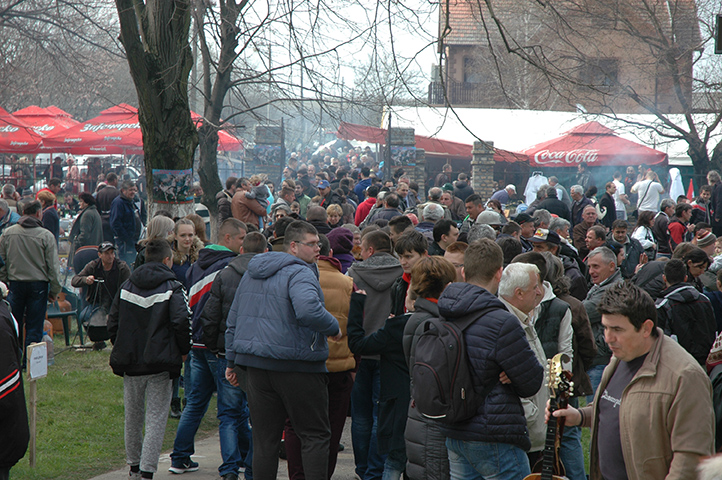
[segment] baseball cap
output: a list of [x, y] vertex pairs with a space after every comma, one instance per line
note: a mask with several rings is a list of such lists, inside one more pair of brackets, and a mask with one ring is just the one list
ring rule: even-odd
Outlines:
[[490, 210], [487, 210], [480, 212], [476, 219], [475, 223], [479, 224], [494, 225], [502, 225], [501, 217], [497, 212]]
[[516, 193], [516, 189], [515, 185], [512, 184], [508, 184], [505, 188], [506, 189], [510, 189], [515, 193]]
[[559, 245], [561, 241], [559, 236], [556, 232], [545, 229], [540, 228], [535, 231], [533, 236], [529, 240], [532, 242], [540, 243], [545, 242], [556, 245]]
[[514, 219], [519, 225], [523, 225], [522, 224], [533, 220], [532, 216], [528, 214], [524, 213], [519, 213]]
[[98, 252], [101, 253], [105, 252], [109, 250], [114, 250], [116, 249], [115, 245], [111, 242], [103, 242], [98, 248]]
[[318, 188], [320, 189], [324, 189], [330, 187], [330, 185], [328, 181], [326, 180], [321, 180], [318, 184]]

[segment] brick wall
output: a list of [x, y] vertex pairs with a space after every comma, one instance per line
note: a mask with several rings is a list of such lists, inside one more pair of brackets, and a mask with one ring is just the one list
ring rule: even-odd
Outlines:
[[493, 142], [474, 142], [472, 153], [472, 159], [471, 163], [472, 171], [472, 187], [475, 193], [479, 194], [483, 200], [488, 200], [494, 192], [496, 183], [493, 178], [494, 170], [494, 155]]

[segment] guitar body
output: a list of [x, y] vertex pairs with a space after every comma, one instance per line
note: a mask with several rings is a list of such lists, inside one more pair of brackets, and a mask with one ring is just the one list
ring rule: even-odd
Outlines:
[[[540, 473], [532, 473], [524, 478], [524, 480], [542, 480], [543, 478], [542, 474]], [[552, 480], [568, 480], [568, 478], [564, 476], [551, 475], [553, 476], [549, 477]]]
[[[532, 473], [524, 478], [524, 480], [567, 480], [565, 469], [559, 456], [559, 452], [564, 425], [564, 417], [550, 417], [547, 429], [547, 436], [542, 456], [533, 468]], [[571, 362], [568, 356], [564, 354], [556, 354], [549, 362], [549, 377], [548, 386], [550, 390], [550, 397], [549, 410], [551, 415], [557, 408], [566, 409], [572, 386], [571, 377]]]

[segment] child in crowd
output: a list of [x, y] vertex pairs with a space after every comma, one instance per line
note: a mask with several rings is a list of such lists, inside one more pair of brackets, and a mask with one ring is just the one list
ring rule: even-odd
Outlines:
[[[253, 175], [249, 180], [252, 186], [251, 191], [245, 193], [246, 197], [250, 199], [255, 199], [267, 211], [270, 204], [268, 199], [270, 194], [267, 186], [263, 182], [262, 178], [257, 175]], [[263, 230], [263, 217], [259, 216], [259, 228]]]
[[183, 287], [171, 269], [173, 254], [169, 243], [163, 239], [155, 239], [147, 242], [145, 251], [146, 263], [137, 268], [122, 286], [119, 294], [115, 298], [108, 317], [108, 330], [113, 346], [109, 362], [115, 374], [124, 377], [125, 441], [127, 462], [130, 467], [129, 480], [152, 478], [157, 469], [171, 400], [172, 380], [180, 375], [181, 366], [191, 346], [190, 313]]

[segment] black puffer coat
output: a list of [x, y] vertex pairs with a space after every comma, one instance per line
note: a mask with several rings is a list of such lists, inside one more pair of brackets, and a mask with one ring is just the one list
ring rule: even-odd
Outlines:
[[[411, 401], [409, 407], [405, 435], [407, 462], [406, 475], [411, 480], [447, 480], [451, 477], [447, 450], [445, 444], [446, 438], [442, 432], [439, 424], [422, 416]], [[438, 307], [435, 303], [420, 297], [415, 303], [415, 310], [406, 324], [403, 337], [403, 347], [407, 365], [418, 338], [414, 335], [419, 325], [428, 319], [440, 317]]]
[[[481, 287], [464, 283], [453, 283], [445, 289], [438, 302], [439, 312], [448, 322], [469, 315], [480, 314], [479, 319], [464, 331], [467, 353], [478, 382], [475, 386], [480, 389], [491, 383], [496, 383], [475, 416], [469, 420], [458, 424], [442, 426], [442, 432], [448, 437], [461, 440], [511, 444], [528, 451], [531, 445], [527, 430], [527, 425], [520, 399], [535, 395], [543, 385], [544, 369], [539, 363], [527, 340], [520, 322], [513, 314], [509, 313], [499, 299]], [[499, 374], [504, 371], [512, 384], [499, 384]]]
[[257, 253], [246, 253], [237, 257], [226, 266], [216, 277], [211, 288], [210, 296], [206, 302], [200, 318], [203, 326], [203, 334], [202, 341], [211, 352], [218, 355], [225, 355], [225, 343], [226, 321], [234, 299], [237, 288], [243, 275], [247, 271], [248, 263]]
[[182, 283], [178, 282], [172, 270], [162, 263], [149, 262], [136, 269], [122, 286], [120, 294], [116, 296], [108, 316], [108, 330], [113, 347], [110, 357], [110, 365], [116, 375], [122, 376], [126, 375], [135, 376], [169, 372], [171, 378], [176, 378], [180, 375], [182, 356], [187, 354], [191, 347], [190, 312]]
[[658, 318], [657, 325], [668, 335], [676, 335], [679, 343], [690, 354], [703, 366], [715, 340], [716, 332], [716, 323], [712, 307], [708, 298], [697, 290], [693, 285], [686, 283], [680, 283], [671, 286], [662, 292], [661, 296], [656, 305]]
[[22, 350], [20, 346], [18, 325], [10, 313], [7, 302], [0, 300], [0, 446], [0, 469], [13, 467], [25, 454], [28, 446], [30, 434], [28, 424], [28, 419], [23, 384], [23, 375], [21, 369]]

